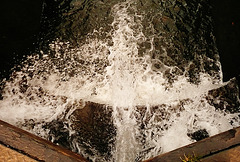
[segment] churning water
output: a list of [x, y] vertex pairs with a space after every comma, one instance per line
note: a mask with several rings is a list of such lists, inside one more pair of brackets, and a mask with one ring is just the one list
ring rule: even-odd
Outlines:
[[[94, 30], [80, 46], [72, 48], [70, 43], [57, 40], [49, 45], [54, 53], [44, 53], [31, 55], [23, 64], [22, 70], [13, 73], [11, 79], [4, 81], [3, 98], [0, 102], [0, 119], [18, 126], [49, 140], [49, 129], [44, 125], [60, 118], [64, 118], [64, 128], [68, 130], [69, 138], [77, 132], [72, 126], [71, 114], [77, 109], [88, 102], [102, 104], [111, 109], [111, 117], [116, 133], [111, 135], [114, 142], [111, 146], [111, 156], [107, 157], [85, 141], [71, 140], [70, 148], [89, 158], [94, 161], [137, 161], [146, 159], [191, 143], [195, 141], [188, 135], [199, 130], [206, 130], [210, 136], [214, 135], [240, 125], [239, 114], [218, 110], [207, 101], [208, 91], [227, 85], [219, 78], [215, 78], [204, 72], [199, 72], [199, 83], [189, 82], [189, 76], [186, 76], [188, 65], [183, 73], [175, 73], [177, 66], [164, 64], [162, 60], [153, 60], [152, 56], [156, 48], [153, 25], [149, 23], [148, 30], [152, 32], [152, 36], [145, 36], [142, 23], [144, 15], [137, 11], [134, 1], [127, 1], [113, 5], [111, 12], [113, 19], [111, 32], [105, 33], [106, 37], [101, 40], [94, 35], [101, 35], [102, 30]], [[140, 55], [140, 44], [148, 42], [148, 48]], [[93, 153], [88, 153], [81, 143], [89, 146]], [[163, 60], [167, 56], [166, 49], [162, 47]], [[167, 71], [174, 76], [170, 82]], [[160, 70], [154, 69], [157, 61]], [[219, 61], [214, 63], [220, 66]], [[220, 69], [217, 74], [221, 76]], [[165, 39], [161, 37], [157, 39]]]

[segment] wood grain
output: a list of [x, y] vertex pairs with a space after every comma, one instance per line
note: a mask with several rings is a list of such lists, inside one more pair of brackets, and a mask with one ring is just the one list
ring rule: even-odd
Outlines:
[[[213, 157], [218, 154], [218, 158], [223, 157], [227, 154], [228, 152], [230, 157], [230, 154], [232, 158], [234, 158], [233, 153], [239, 151], [240, 141], [240, 127], [234, 129], [232, 129], [214, 136], [205, 139], [189, 145], [180, 148], [164, 154], [155, 157], [145, 161], [146, 162], [181, 162], [181, 161], [180, 157], [184, 158], [184, 154], [186, 156], [195, 154], [196, 156], [201, 157], [201, 161], [207, 161]], [[234, 160], [239, 160], [237, 159], [231, 159]]]
[[76, 161], [80, 162], [84, 162], [88, 161], [78, 154], [72, 152], [54, 144], [30, 133], [20, 129], [3, 121], [0, 120], [0, 141], [3, 145], [8, 146], [9, 146], [13, 149], [17, 150], [23, 154], [27, 155], [33, 159], [40, 161], [53, 162], [51, 161], [58, 162], [76, 162]]

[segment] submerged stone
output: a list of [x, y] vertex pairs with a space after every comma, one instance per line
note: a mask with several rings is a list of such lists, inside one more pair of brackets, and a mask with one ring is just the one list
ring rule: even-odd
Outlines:
[[206, 97], [210, 105], [214, 106], [216, 109], [223, 110], [227, 112], [234, 113], [238, 113], [240, 112], [240, 108], [239, 91], [238, 83], [236, 79], [237, 78], [234, 78], [230, 80], [226, 85], [216, 89], [211, 90], [208, 92], [208, 96]]
[[190, 138], [194, 140], [199, 141], [208, 137], [209, 137], [209, 133], [205, 130], [207, 129], [201, 129], [192, 133], [189, 133], [187, 134]]
[[[71, 150], [77, 152], [90, 155], [98, 155], [108, 160], [111, 156], [111, 151], [114, 146], [114, 141], [116, 134], [116, 130], [112, 118], [112, 111], [111, 107], [101, 104], [90, 102], [83, 102], [81, 101], [69, 106], [67, 111], [60, 117], [58, 119], [48, 123], [44, 124], [43, 128], [49, 129], [49, 135], [48, 139], [54, 143], [55, 143]], [[69, 126], [69, 122], [71, 123]]]
[[98, 151], [102, 156], [106, 156], [106, 158], [111, 155], [111, 150], [113, 149], [114, 145], [114, 139], [116, 135], [116, 132], [115, 127], [113, 123], [112, 116], [112, 111], [111, 107], [101, 104], [89, 102], [86, 102], [84, 107], [79, 109], [78, 107], [69, 117], [72, 123], [71, 127], [76, 133], [74, 136], [78, 142], [84, 146], [84, 148], [89, 148], [90, 152], [94, 153], [94, 149]]

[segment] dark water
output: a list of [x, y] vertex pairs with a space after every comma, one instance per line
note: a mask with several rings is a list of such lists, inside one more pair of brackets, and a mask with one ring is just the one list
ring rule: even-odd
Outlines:
[[222, 65], [224, 80], [225, 81], [226, 81], [235, 76], [239, 76], [240, 72], [240, 66], [238, 66], [240, 58], [239, 52], [240, 42], [240, 12], [239, 14], [238, 10], [240, 7], [240, 2], [236, 0], [229, 1], [223, 0], [220, 1], [212, 0], [213, 6], [213, 11], [212, 9], [214, 24], [214, 31], [216, 38], [218, 50], [219, 50], [220, 58]]
[[[58, 15], [57, 10], [58, 3], [52, 0], [47, 1], [48, 5], [45, 8], [44, 14], [42, 11], [43, 0], [32, 1], [28, 0], [21, 1], [14, 0], [10, 1], [1, 1], [0, 20], [2, 25], [0, 27], [0, 45], [1, 49], [0, 70], [0, 78], [2, 79], [9, 76], [11, 68], [18, 64], [24, 55], [27, 55], [34, 51], [38, 46], [39, 42], [45, 33], [53, 29], [59, 22], [50, 21], [46, 24], [41, 26], [41, 20], [45, 20], [47, 19], [54, 20]], [[233, 0], [229, 1], [225, 0], [211, 0], [214, 26], [214, 32], [216, 39], [221, 61], [224, 79], [226, 81], [233, 77], [240, 75], [239, 57], [240, 41], [240, 13], [238, 12], [240, 5], [238, 0]]]
[[42, 0], [30, 1], [25, 0], [21, 1], [15, 1], [17, 0], [9, 1], [4, 1], [6, 0], [0, 2], [0, 20], [1, 24], [0, 29], [0, 50], [1, 48], [0, 57], [1, 55], [0, 64], [0, 78], [2, 79], [9, 76], [10, 72], [9, 72], [11, 68], [20, 63], [24, 55], [28, 55], [35, 50], [38, 46], [37, 40], [41, 27], [42, 2]]

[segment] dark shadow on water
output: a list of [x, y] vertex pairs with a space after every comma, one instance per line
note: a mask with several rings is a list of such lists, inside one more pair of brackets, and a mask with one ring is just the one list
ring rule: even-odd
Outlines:
[[41, 14], [42, 10], [42, 6], [43, 0], [12, 0], [10, 1], [4, 0], [0, 2], [0, 49], [0, 79], [8, 77], [11, 72], [10, 70], [16, 65], [18, 65], [24, 57], [26, 55], [28, 55], [34, 51], [38, 45], [37, 41], [40, 30]]
[[220, 58], [222, 66], [224, 81], [228, 81], [231, 78], [240, 75], [240, 20], [240, 14], [239, 10], [240, 6], [240, 1], [236, 0], [230, 0], [232, 1], [224, 0], [211, 0], [212, 5], [213, 7], [212, 9], [214, 25], [214, 33], [216, 37], [217, 45], [218, 51], [219, 49]]

